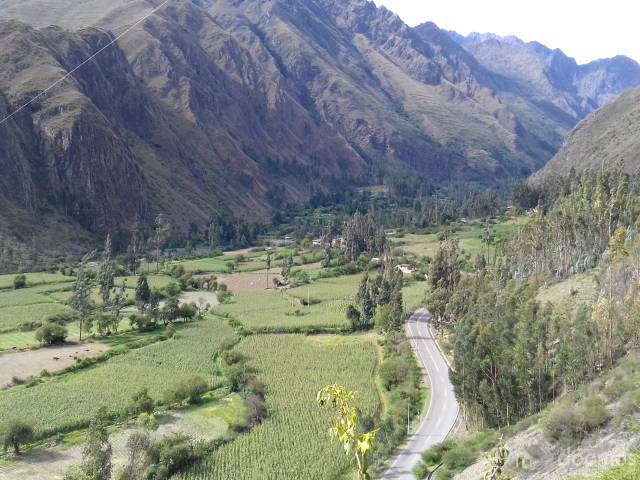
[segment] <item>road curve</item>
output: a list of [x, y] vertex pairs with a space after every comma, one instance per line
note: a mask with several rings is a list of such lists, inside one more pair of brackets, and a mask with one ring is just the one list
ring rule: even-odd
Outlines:
[[410, 436], [406, 444], [392, 460], [391, 465], [382, 478], [386, 480], [411, 480], [415, 478], [412, 472], [413, 468], [419, 463], [422, 453], [433, 445], [443, 441], [449, 434], [455, 425], [459, 412], [459, 406], [449, 376], [449, 367], [434, 340], [428, 327], [428, 322], [430, 315], [426, 310], [422, 309], [415, 312], [406, 323], [406, 332], [417, 358], [425, 373], [425, 378], [430, 384], [431, 392], [428, 410], [414, 434]]

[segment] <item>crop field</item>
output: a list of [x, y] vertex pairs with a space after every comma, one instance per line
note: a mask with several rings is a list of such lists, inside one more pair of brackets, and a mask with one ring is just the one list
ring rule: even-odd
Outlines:
[[350, 470], [349, 460], [337, 442], [329, 437], [328, 430], [334, 417], [334, 412], [316, 407], [316, 392], [326, 383], [339, 383], [359, 392], [357, 399], [364, 412], [370, 415], [380, 414], [381, 406], [374, 379], [377, 360], [375, 338], [370, 336], [337, 337], [290, 335], [256, 335], [244, 338], [236, 349], [251, 358], [250, 364], [258, 369], [258, 377], [268, 386], [266, 399], [269, 415], [263, 423], [215, 452], [209, 459], [177, 477], [182, 480], [275, 479], [291, 479], [320, 480], [340, 478]]
[[[4, 332], [17, 329], [22, 322], [41, 322], [51, 315], [59, 314], [69, 311], [68, 307], [59, 303], [39, 303], [31, 305], [23, 305], [11, 306], [0, 308], [0, 332]], [[30, 333], [33, 337], [33, 332]]]
[[[407, 234], [400, 238], [396, 239], [391, 243], [395, 246], [402, 248], [403, 251], [419, 256], [426, 256], [433, 257], [437, 252], [439, 247], [438, 234], [435, 233], [431, 234]], [[456, 234], [460, 242], [460, 248], [472, 257], [486, 249], [481, 240], [481, 236], [485, 224], [481, 222], [477, 222], [469, 225], [461, 226], [456, 227]], [[505, 238], [526, 219], [521, 218], [517, 218], [501, 222], [492, 225], [496, 241]]]
[[[176, 283], [176, 280], [170, 276], [161, 274], [159, 275], [151, 274], [147, 276], [147, 281], [150, 287], [153, 288], [160, 289], [165, 287], [172, 283]], [[114, 282], [116, 287], [120, 287], [125, 280], [127, 289], [131, 289], [135, 290], [138, 280], [138, 276], [126, 276], [124, 277], [117, 277]]]
[[[322, 280], [284, 292], [270, 291], [246, 292], [235, 295], [231, 303], [216, 307], [216, 312], [229, 314], [238, 320], [249, 329], [303, 329], [336, 328], [346, 327], [348, 323], [345, 314], [348, 305], [352, 303], [358, 288], [361, 275], [355, 275]], [[310, 300], [311, 305], [306, 306], [302, 303]]]
[[117, 417], [123, 414], [133, 393], [143, 388], [148, 388], [151, 396], [155, 399], [161, 398], [165, 391], [184, 379], [199, 374], [213, 386], [219, 379], [214, 375], [213, 357], [222, 339], [234, 334], [224, 321], [214, 318], [185, 326], [175, 338], [122, 354], [94, 367], [47, 379], [33, 387], [19, 386], [0, 392], [0, 424], [12, 418], [22, 418], [31, 420], [37, 436], [45, 436], [61, 431], [83, 427], [87, 424], [99, 406], [106, 406], [110, 415]]
[[[187, 272], [210, 273], [218, 274], [236, 272], [253, 272], [264, 271], [266, 267], [266, 257], [267, 255], [265, 251], [258, 251], [232, 256], [226, 255], [215, 257], [181, 261], [177, 263], [183, 266]], [[322, 259], [324, 254], [321, 249], [307, 250], [302, 250], [295, 252], [291, 249], [285, 248], [277, 248], [273, 251], [271, 272], [276, 273], [280, 270], [283, 259], [288, 258], [289, 255], [293, 255], [294, 263], [299, 266], [302, 266], [315, 263]]]
[[[30, 287], [38, 285], [71, 282], [75, 281], [73, 277], [65, 276], [60, 273], [26, 273], [27, 287]], [[0, 289], [13, 289], [15, 274], [11, 274], [9, 275], [0, 275]]]
[[[222, 314], [228, 314], [239, 321], [247, 328], [255, 331], [310, 330], [326, 328], [347, 328], [346, 310], [349, 304], [353, 304], [362, 274], [353, 275], [319, 280], [306, 285], [283, 292], [261, 290], [250, 292], [240, 292], [235, 295], [230, 303], [217, 306], [215, 312]], [[414, 281], [407, 284], [403, 292], [406, 310], [414, 310], [424, 299], [427, 283]]]

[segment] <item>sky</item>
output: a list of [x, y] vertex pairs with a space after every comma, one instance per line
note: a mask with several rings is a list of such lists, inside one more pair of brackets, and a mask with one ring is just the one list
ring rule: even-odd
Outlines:
[[582, 63], [622, 54], [640, 61], [640, 2], [634, 0], [472, 0], [374, 0], [378, 6], [383, 5], [396, 13], [411, 27], [427, 21], [434, 21], [440, 28], [456, 31], [464, 35], [474, 31], [495, 33], [502, 36], [515, 35], [527, 41], [535, 40], [551, 48], [559, 48]]

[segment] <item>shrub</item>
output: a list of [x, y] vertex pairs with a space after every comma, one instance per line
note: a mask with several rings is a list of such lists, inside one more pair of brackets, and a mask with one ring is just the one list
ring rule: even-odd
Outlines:
[[59, 344], [64, 343], [68, 335], [68, 332], [66, 328], [58, 324], [54, 323], [48, 323], [41, 327], [36, 331], [35, 336], [36, 340], [42, 344], [49, 345]]
[[195, 404], [201, 402], [201, 397], [209, 388], [207, 382], [201, 377], [195, 376], [181, 382], [173, 388], [169, 390], [165, 393], [165, 401], [170, 404], [181, 403], [186, 400], [189, 404]]
[[401, 360], [393, 358], [391, 359], [386, 359], [382, 364], [380, 368], [380, 377], [383, 385], [386, 390], [390, 390], [404, 382], [406, 379], [410, 368]]
[[602, 426], [610, 419], [610, 415], [601, 399], [596, 396], [588, 398], [577, 406], [564, 404], [559, 405], [552, 409], [543, 421], [544, 430], [547, 436], [555, 440], [574, 441], [579, 441], [588, 433]]
[[15, 276], [13, 281], [14, 287], [14, 289], [22, 289], [26, 287], [26, 275], [22, 274], [20, 274]]
[[463, 445], [459, 445], [444, 453], [442, 460], [447, 468], [454, 471], [460, 471], [473, 464], [477, 457], [477, 453]]
[[154, 410], [155, 405], [153, 400], [148, 393], [148, 389], [145, 388], [135, 393], [132, 397], [130, 409], [133, 414], [139, 414], [144, 413], [151, 414]]
[[19, 420], [14, 420], [4, 425], [0, 429], [0, 440], [6, 453], [9, 448], [13, 448], [14, 452], [16, 455], [20, 454], [20, 446], [32, 440], [33, 436], [33, 428], [28, 424]]

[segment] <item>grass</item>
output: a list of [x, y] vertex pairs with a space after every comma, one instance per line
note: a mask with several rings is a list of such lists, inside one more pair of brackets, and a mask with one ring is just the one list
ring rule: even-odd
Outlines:
[[[256, 331], [276, 331], [300, 329], [345, 328], [349, 325], [346, 316], [346, 309], [349, 304], [353, 303], [360, 279], [359, 275], [320, 280], [311, 284], [292, 289], [284, 293], [273, 291], [238, 293], [233, 298], [232, 303], [216, 306], [216, 312], [230, 315], [240, 321], [246, 328]], [[311, 305], [305, 306], [301, 303], [311, 299]]]
[[[152, 274], [148, 274], [147, 279], [148, 283], [151, 288], [162, 289], [170, 284], [178, 281], [172, 277], [168, 275], [158, 274], [160, 275]], [[116, 287], [122, 286], [122, 282], [126, 280], [127, 289], [135, 290], [138, 280], [138, 276], [126, 276], [124, 277], [117, 277], [114, 282]]]
[[[420, 257], [425, 256], [434, 257], [439, 248], [438, 233], [431, 234], [407, 234], [400, 238], [392, 241], [392, 245], [403, 248], [402, 250]], [[481, 237], [484, 227], [484, 222], [474, 222], [468, 225], [460, 226], [456, 227], [456, 234], [460, 243], [460, 248], [472, 258], [479, 253], [486, 252], [486, 248], [481, 241]], [[519, 225], [525, 220], [522, 218], [516, 218], [497, 223], [492, 225], [496, 241], [507, 237]], [[489, 253], [493, 256], [493, 250]]]
[[587, 477], [573, 478], [573, 480], [631, 480], [640, 478], [640, 451], [635, 453], [622, 464], [606, 470], [591, 477]]
[[[26, 273], [27, 287], [39, 285], [72, 282], [76, 279], [73, 277], [65, 276], [60, 273]], [[16, 274], [11, 274], [7, 275], [0, 275], [0, 289], [13, 289], [13, 282]]]
[[250, 357], [250, 364], [257, 369], [259, 378], [267, 385], [266, 401], [269, 415], [262, 424], [216, 451], [209, 459], [177, 477], [183, 480], [218, 480], [234, 478], [303, 478], [307, 480], [337, 478], [352, 470], [348, 458], [337, 442], [329, 437], [328, 432], [334, 413], [316, 406], [315, 395], [324, 384], [336, 382], [358, 391], [358, 402], [368, 415], [379, 413], [381, 406], [374, 379], [376, 364], [376, 349], [373, 337], [367, 336], [336, 337], [289, 335], [256, 335], [244, 338], [236, 349]]
[[61, 431], [72, 430], [86, 426], [98, 407], [104, 405], [112, 417], [121, 417], [126, 414], [126, 407], [133, 393], [147, 387], [153, 399], [160, 399], [166, 391], [188, 377], [199, 375], [206, 379], [210, 385], [214, 385], [221, 380], [215, 373], [214, 357], [221, 340], [233, 334], [225, 322], [218, 318], [206, 320], [185, 326], [175, 338], [113, 357], [105, 362], [80, 371], [50, 378], [30, 388], [19, 386], [0, 392], [0, 424], [14, 418], [21, 418], [32, 422], [37, 436], [42, 437]]
[[587, 272], [582, 274], [576, 274], [560, 282], [551, 285], [546, 288], [541, 287], [537, 296], [537, 300], [543, 304], [550, 302], [557, 305], [566, 300], [571, 300], [576, 306], [582, 304], [588, 304], [592, 301], [596, 288], [595, 280], [592, 273]]
[[42, 322], [48, 317], [55, 314], [64, 313], [69, 311], [68, 307], [58, 303], [41, 303], [42, 304], [12, 306], [0, 309], [0, 331], [4, 332], [17, 329], [22, 322]]

